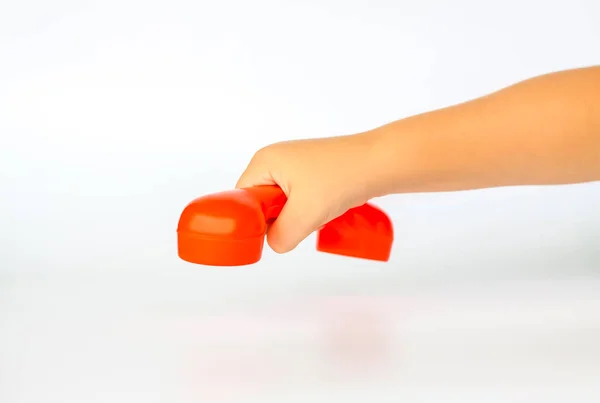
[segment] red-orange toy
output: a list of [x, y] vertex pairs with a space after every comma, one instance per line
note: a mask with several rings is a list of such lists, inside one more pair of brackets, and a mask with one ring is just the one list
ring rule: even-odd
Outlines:
[[[235, 266], [252, 264], [260, 261], [268, 225], [274, 221], [281, 211], [287, 199], [282, 190], [276, 186], [257, 186], [255, 187], [232, 190], [204, 196], [193, 200], [182, 212], [178, 226], [178, 256], [188, 262], [205, 265], [220, 266]], [[393, 229], [390, 219], [383, 211], [367, 203], [361, 206], [351, 209], [341, 216], [328, 223], [318, 232], [316, 250], [339, 255], [382, 261], [388, 261], [393, 240]]]

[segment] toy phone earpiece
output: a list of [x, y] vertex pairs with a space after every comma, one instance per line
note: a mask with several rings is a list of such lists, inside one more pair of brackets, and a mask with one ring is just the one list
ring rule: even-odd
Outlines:
[[[232, 190], [200, 197], [188, 204], [181, 215], [177, 230], [178, 254], [181, 259], [192, 263], [216, 266], [236, 266], [257, 263], [261, 257], [268, 225], [275, 220], [281, 211], [287, 199], [283, 191], [278, 186], [257, 186], [248, 188]], [[393, 229], [390, 218], [381, 210], [367, 203], [361, 206], [351, 209], [341, 216], [328, 223], [317, 232], [317, 251], [347, 256], [388, 262], [393, 240]]]

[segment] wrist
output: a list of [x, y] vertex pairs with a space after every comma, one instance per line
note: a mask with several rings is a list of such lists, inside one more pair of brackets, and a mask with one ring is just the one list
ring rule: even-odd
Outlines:
[[446, 111], [435, 111], [429, 113], [406, 118], [375, 129], [366, 134], [370, 139], [372, 145], [370, 149], [370, 160], [372, 183], [372, 197], [378, 197], [391, 194], [454, 190], [461, 185], [468, 169], [455, 149], [457, 140], [450, 129], [452, 119], [448, 118]]
[[368, 190], [370, 198], [385, 196], [391, 194], [410, 192], [414, 184], [420, 182], [421, 161], [424, 157], [423, 143], [413, 131], [409, 130], [408, 125], [403, 121], [398, 121], [364, 133], [368, 145], [367, 150], [367, 160], [369, 180]]

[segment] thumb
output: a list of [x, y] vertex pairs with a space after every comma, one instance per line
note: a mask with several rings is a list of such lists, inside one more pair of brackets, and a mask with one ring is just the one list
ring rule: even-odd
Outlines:
[[258, 151], [252, 158], [246, 168], [241, 175], [238, 180], [235, 187], [238, 189], [248, 187], [260, 185], [270, 185], [277, 184], [271, 174], [271, 164], [269, 163], [268, 154], [264, 151]]
[[306, 238], [322, 224], [319, 214], [314, 214], [316, 210], [306, 203], [301, 200], [290, 195], [280, 214], [270, 227], [267, 233], [267, 241], [272, 250], [278, 253], [286, 253], [296, 248], [300, 242]]
[[249, 166], [243, 173], [236, 183], [235, 188], [238, 189], [248, 187], [263, 185], [272, 185], [276, 184], [276, 183], [268, 172], [262, 169], [253, 166]]

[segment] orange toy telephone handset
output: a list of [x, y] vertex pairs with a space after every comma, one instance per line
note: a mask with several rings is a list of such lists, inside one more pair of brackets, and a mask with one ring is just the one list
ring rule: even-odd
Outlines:
[[[178, 226], [178, 253], [180, 258], [191, 263], [216, 266], [235, 266], [253, 264], [261, 259], [267, 226], [275, 220], [281, 211], [287, 199], [283, 191], [277, 186], [257, 186], [207, 195], [193, 200], [182, 212]], [[369, 204], [364, 204], [349, 211], [328, 223], [318, 232], [317, 250], [324, 252], [347, 256], [382, 261], [387, 261], [390, 255], [393, 238], [393, 228], [390, 220], [384, 212]]]

